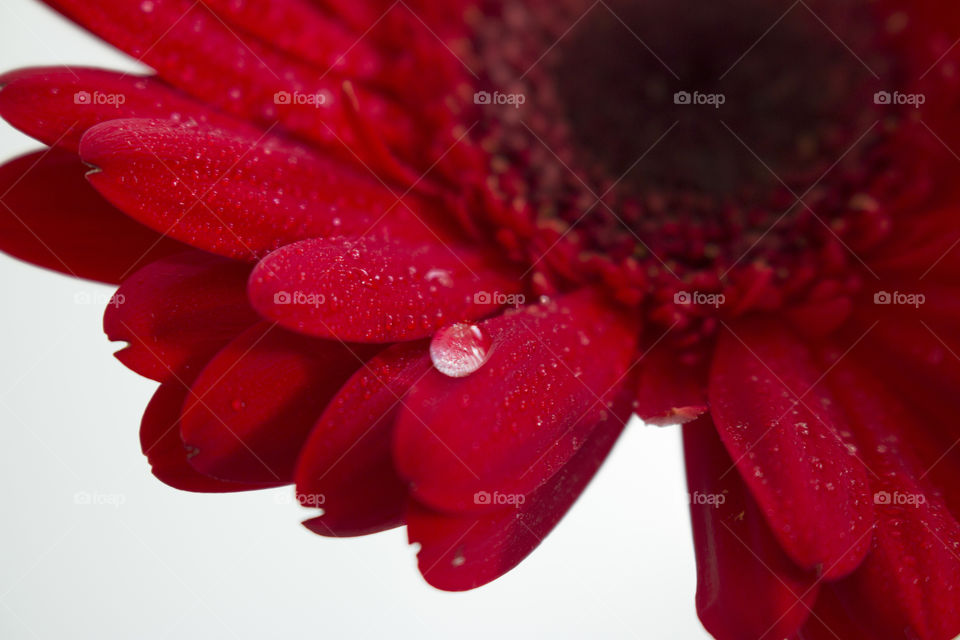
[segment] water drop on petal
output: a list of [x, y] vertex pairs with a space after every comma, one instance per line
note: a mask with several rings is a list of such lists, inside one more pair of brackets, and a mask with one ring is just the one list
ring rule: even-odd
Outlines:
[[453, 286], [453, 280], [449, 270], [433, 268], [429, 270], [424, 276], [426, 281], [431, 282], [436, 282], [441, 285], [448, 288]]
[[457, 323], [444, 328], [437, 332], [432, 339], [429, 350], [432, 362], [436, 369], [445, 375], [456, 378], [470, 375], [483, 366], [489, 356], [491, 340], [488, 334], [479, 326], [465, 323]]

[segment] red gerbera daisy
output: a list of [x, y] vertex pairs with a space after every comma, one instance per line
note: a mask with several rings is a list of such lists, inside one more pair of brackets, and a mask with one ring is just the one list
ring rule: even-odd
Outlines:
[[960, 103], [960, 10], [945, 2], [899, 0], [773, 3], [750, 0], [687, 7], [670, 1], [344, 0], [49, 0], [48, 4], [156, 70], [150, 77], [71, 67], [16, 70], [0, 79], [0, 114], [51, 147], [0, 167], [2, 248], [14, 256], [77, 276], [122, 284], [104, 319], [109, 339], [129, 343], [116, 355], [127, 367], [161, 383], [143, 418], [141, 440], [156, 477], [177, 488], [211, 493], [295, 484], [300, 503], [323, 511], [305, 524], [319, 535], [354, 536], [406, 524], [426, 581], [444, 590], [466, 590], [492, 581], [520, 562], [557, 523], [595, 473], [633, 412], [651, 424], [683, 424], [699, 580], [697, 607], [707, 629], [718, 638], [950, 638], [960, 632], [960, 495], [957, 487], [960, 232], [954, 183], [960, 138], [954, 115]]

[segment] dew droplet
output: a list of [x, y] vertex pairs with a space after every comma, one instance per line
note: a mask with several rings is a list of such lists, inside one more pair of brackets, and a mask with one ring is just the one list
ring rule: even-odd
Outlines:
[[429, 270], [424, 277], [427, 282], [435, 282], [446, 288], [453, 287], [453, 280], [450, 271], [443, 269], [434, 268]]
[[465, 323], [457, 323], [439, 330], [432, 339], [429, 350], [432, 362], [436, 369], [445, 375], [456, 378], [468, 376], [481, 368], [489, 356], [491, 343], [489, 335], [479, 326]]

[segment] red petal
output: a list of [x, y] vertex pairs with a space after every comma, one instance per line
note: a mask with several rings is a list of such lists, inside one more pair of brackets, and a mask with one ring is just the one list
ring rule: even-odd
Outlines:
[[877, 524], [873, 548], [861, 567], [848, 579], [837, 585], [838, 594], [852, 609], [867, 612], [862, 621], [873, 630], [876, 638], [902, 638], [906, 629], [910, 638], [937, 639], [954, 638], [960, 631], [960, 526], [947, 508], [938, 489], [927, 476], [928, 467], [918, 461], [911, 442], [927, 428], [916, 419], [892, 391], [874, 379], [868, 371], [857, 366], [848, 357], [839, 360], [827, 381], [850, 416], [863, 459], [877, 475], [872, 477]]
[[189, 388], [179, 381], [171, 381], [160, 386], [146, 408], [141, 425], [140, 435], [141, 447], [151, 466], [153, 474], [164, 483], [181, 490], [197, 492], [224, 492], [241, 491], [271, 487], [276, 483], [251, 484], [227, 482], [206, 476], [196, 471], [188, 461], [189, 453], [180, 438], [180, 411], [189, 392]]
[[185, 246], [165, 238], [130, 219], [107, 202], [84, 180], [85, 167], [73, 153], [50, 149], [23, 156], [0, 166], [0, 250], [27, 262], [82, 278], [115, 283], [141, 266], [170, 253], [185, 250]]
[[334, 20], [325, 17], [316, 3], [309, 0], [272, 0], [268, 2], [237, 2], [233, 0], [205, 0], [205, 4], [229, 24], [240, 28], [260, 40], [304, 62], [315, 64], [322, 72], [335, 71], [349, 77], [365, 77], [380, 69], [382, 62], [372, 44]]
[[492, 259], [473, 250], [437, 244], [410, 245], [378, 238], [308, 240], [284, 247], [264, 258], [251, 275], [249, 291], [252, 304], [264, 316], [292, 330], [311, 335], [360, 342], [386, 342], [427, 337], [443, 326], [455, 322], [473, 320], [490, 315], [509, 297], [522, 304], [522, 297], [517, 298], [518, 281], [491, 267]]
[[130, 345], [115, 353], [118, 359], [136, 373], [163, 382], [173, 377], [192, 380], [213, 355], [243, 331], [257, 322], [259, 318], [247, 302], [245, 291], [250, 265], [195, 251], [189, 251], [157, 261], [140, 270], [124, 281], [115, 298], [120, 304], [108, 306], [104, 318], [104, 329], [111, 341], [127, 341]]
[[655, 345], [651, 350], [645, 353], [640, 363], [634, 410], [637, 415], [647, 423], [660, 426], [686, 423], [695, 419], [707, 410], [706, 391], [706, 375], [702, 367], [684, 363], [680, 355], [665, 346]]
[[837, 598], [832, 587], [828, 585], [821, 589], [812, 614], [797, 635], [797, 640], [878, 640], [873, 636], [868, 634], [858, 625], [849, 612]]
[[297, 492], [304, 496], [320, 496], [324, 514], [305, 523], [312, 531], [322, 535], [363, 535], [403, 524], [407, 498], [406, 486], [396, 475], [390, 451], [391, 434], [404, 396], [410, 387], [430, 369], [431, 363], [425, 343], [401, 343], [389, 348], [372, 359], [349, 380], [331, 402], [304, 445], [296, 470]]
[[739, 640], [745, 638], [785, 638], [796, 632], [806, 619], [817, 598], [816, 575], [798, 568], [782, 550], [759, 509], [733, 465], [708, 416], [683, 427], [687, 476], [691, 500], [691, 513], [698, 571], [697, 606], [699, 617], [710, 633], [719, 640]]
[[292, 482], [295, 461], [310, 430], [332, 397], [371, 353], [369, 349], [355, 348], [339, 343], [306, 339], [264, 322], [249, 329], [221, 350], [200, 374], [184, 407], [181, 424], [181, 436], [185, 444], [198, 450], [189, 461], [199, 472], [222, 479], [246, 482]]
[[[340, 90], [342, 80], [335, 73], [325, 74], [242, 31], [232, 29], [203, 3], [190, 0], [152, 0], [148, 3], [111, 0], [45, 0], [52, 6], [101, 37], [155, 69], [164, 80], [223, 111], [270, 126], [279, 121], [287, 129], [340, 150], [351, 147], [355, 140], [347, 125], [345, 99]], [[363, 91], [360, 103], [365, 120], [390, 124], [382, 128], [385, 135], [396, 140], [412, 140], [408, 118], [385, 100], [369, 91]], [[280, 91], [289, 94], [289, 100], [277, 99]]]
[[950, 318], [944, 317], [940, 323], [918, 316], [911, 319], [890, 317], [880, 317], [865, 341], [884, 354], [899, 367], [916, 375], [931, 387], [938, 389], [941, 394], [952, 395], [960, 385], [960, 362], [955, 355], [960, 347], [960, 332]]
[[786, 330], [769, 321], [743, 322], [720, 333], [708, 389], [712, 415], [723, 441], [785, 550], [799, 566], [820, 571], [832, 579], [853, 571], [869, 548], [873, 513], [864, 464], [856, 458], [843, 439], [850, 429], [822, 386], [816, 387], [822, 373], [813, 363], [805, 346]]
[[546, 483], [530, 494], [522, 497], [522, 504], [497, 510], [481, 517], [444, 515], [412, 501], [408, 517], [408, 536], [411, 543], [419, 543], [418, 566], [426, 581], [437, 588], [449, 591], [463, 591], [484, 585], [506, 573], [533, 551], [568, 511], [597, 471], [617, 439], [629, 414], [628, 410], [609, 413], [580, 447]]
[[402, 237], [435, 238], [420, 221], [383, 186], [351, 173], [348, 169], [274, 137], [253, 138], [237, 131], [180, 125], [165, 120], [115, 120], [89, 129], [81, 144], [81, 158], [99, 168], [87, 176], [93, 186], [118, 207], [144, 224], [199, 248], [230, 257], [254, 259], [293, 241], [314, 237], [361, 234], [385, 228]]
[[393, 450], [399, 472], [410, 481], [411, 490], [418, 500], [440, 510], [485, 511], [491, 507], [475, 500], [477, 492], [527, 494], [543, 484], [577, 451], [608, 409], [608, 401], [623, 383], [634, 350], [634, 331], [630, 325], [589, 294], [577, 293], [543, 305], [529, 307], [483, 322], [480, 330], [491, 338], [488, 362], [467, 377], [451, 378], [433, 369], [412, 388], [398, 421]]
[[0, 115], [20, 130], [51, 146], [56, 145], [76, 152], [86, 130], [102, 122], [122, 118], [158, 118], [201, 123], [249, 131], [255, 135], [255, 129], [197, 102], [153, 78], [88, 68], [44, 67], [17, 70], [0, 76]]

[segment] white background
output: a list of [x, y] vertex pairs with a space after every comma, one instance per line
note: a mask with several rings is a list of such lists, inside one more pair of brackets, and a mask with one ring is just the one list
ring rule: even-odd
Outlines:
[[[706, 638], [694, 612], [695, 572], [678, 431], [632, 423], [599, 475], [564, 521], [520, 567], [491, 585], [462, 595], [438, 592], [421, 580], [403, 529], [360, 539], [329, 540], [314, 536], [298, 524], [307, 512], [291, 502], [291, 489], [221, 496], [194, 495], [170, 489], [153, 478], [138, 446], [139, 417], [155, 386], [116, 363], [101, 327], [102, 307], [75, 303], [77, 292], [108, 297], [109, 288], [74, 280], [0, 256], [0, 497], [0, 638], [133, 638], [416, 637], [584, 637], [686, 639]], [[32, 0], [4, 0], [0, 5], [0, 71], [27, 65], [67, 63], [138, 71], [138, 65]], [[0, 125], [0, 157], [6, 159], [41, 146], [4, 124]], [[120, 506], [75, 504], [76, 492], [115, 496]]]

